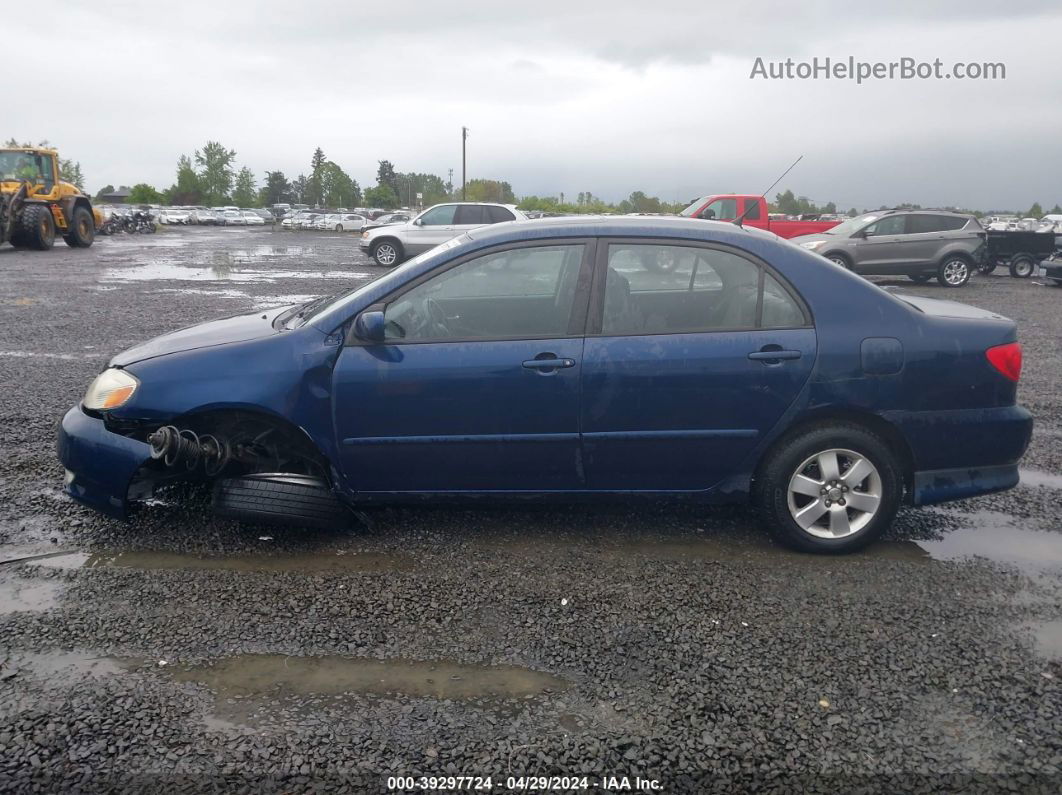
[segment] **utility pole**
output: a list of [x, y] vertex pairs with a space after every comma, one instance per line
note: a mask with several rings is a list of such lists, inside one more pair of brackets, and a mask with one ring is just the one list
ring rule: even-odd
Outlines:
[[453, 184], [452, 180], [453, 176], [453, 168], [448, 169], [448, 180], [447, 184], [448, 192], [448, 198], [452, 199], [453, 195]]
[[464, 201], [466, 197], [466, 181], [467, 175], [466, 162], [466, 143], [468, 135], [468, 128], [464, 126], [462, 128], [462, 200]]

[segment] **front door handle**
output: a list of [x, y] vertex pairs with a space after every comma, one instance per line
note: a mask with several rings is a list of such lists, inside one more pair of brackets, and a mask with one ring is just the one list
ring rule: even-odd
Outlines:
[[522, 363], [523, 368], [544, 371], [550, 371], [558, 369], [574, 367], [576, 363], [574, 359], [566, 358], [559, 358], [552, 354], [540, 354], [535, 359], [527, 360]]
[[766, 346], [765, 348], [748, 354], [748, 359], [758, 361], [762, 361], [766, 364], [776, 364], [783, 360], [793, 360], [801, 358], [802, 352], [798, 350], [786, 350], [776, 346]]

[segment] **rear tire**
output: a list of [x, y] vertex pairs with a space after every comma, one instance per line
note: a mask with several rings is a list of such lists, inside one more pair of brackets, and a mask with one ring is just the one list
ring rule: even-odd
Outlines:
[[937, 274], [937, 280], [942, 286], [950, 288], [960, 288], [966, 285], [970, 278], [972, 270], [971, 263], [964, 257], [949, 254], [940, 264]]
[[68, 246], [76, 248], [86, 248], [91, 246], [94, 241], [95, 231], [95, 223], [91, 212], [83, 207], [78, 207], [74, 210], [70, 224], [70, 232], [63, 237]]
[[213, 507], [217, 515], [253, 523], [277, 524], [318, 529], [339, 529], [350, 525], [351, 514], [323, 480], [311, 476], [281, 473], [263, 473], [219, 480], [214, 488]]
[[[753, 502], [766, 528], [779, 542], [801, 551], [832, 554], [852, 552], [864, 547], [879, 537], [892, 523], [903, 497], [903, 476], [896, 456], [886, 442], [860, 425], [844, 422], [837, 422], [810, 427], [786, 439], [769, 452], [761, 465], [753, 487]], [[818, 464], [819, 460], [836, 466], [837, 474]]]
[[55, 224], [50, 210], [46, 205], [32, 204], [24, 208], [21, 220], [21, 233], [20, 238], [24, 241], [22, 245], [41, 251], [47, 251], [53, 247], [55, 238]]
[[1019, 255], [1011, 260], [1009, 267], [1010, 276], [1017, 278], [1028, 278], [1032, 276], [1036, 269], [1037, 262], [1033, 257], [1026, 255]]

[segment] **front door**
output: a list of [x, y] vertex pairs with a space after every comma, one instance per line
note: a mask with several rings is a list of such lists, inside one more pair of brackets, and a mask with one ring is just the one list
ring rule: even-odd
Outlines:
[[409, 256], [417, 255], [453, 238], [459, 234], [455, 226], [455, 218], [458, 207], [455, 203], [433, 207], [421, 214], [409, 227], [403, 234], [405, 251]]
[[534, 245], [521, 244], [449, 263], [385, 302], [386, 340], [378, 345], [353, 340], [342, 351], [333, 373], [334, 420], [346, 482], [358, 492], [520, 492], [573, 490], [583, 486], [579, 455], [579, 394], [585, 314], [589, 291], [590, 243], [579, 241]]
[[882, 218], [863, 230], [863, 237], [854, 239], [853, 253], [856, 273], [863, 271], [873, 274], [886, 274], [899, 272], [912, 263], [911, 259], [912, 253], [906, 233], [906, 215], [890, 215]]
[[727, 249], [624, 242], [601, 247], [589, 329], [584, 349], [582, 425], [588, 488], [596, 490], [633, 490], [677, 491], [704, 490], [739, 472], [741, 463], [796, 399], [812, 369], [816, 351], [815, 333], [799, 299], [763, 264]]

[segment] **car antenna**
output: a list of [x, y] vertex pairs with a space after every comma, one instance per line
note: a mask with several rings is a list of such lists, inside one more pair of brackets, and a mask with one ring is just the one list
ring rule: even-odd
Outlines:
[[[765, 194], [775, 187], [802, 159], [804, 155], [801, 155], [767, 188], [760, 194], [759, 198], [765, 199]], [[752, 209], [752, 205], [749, 205], [742, 214], [735, 219], [732, 223], [740, 228], [743, 228], [742, 223], [746, 214]]]

